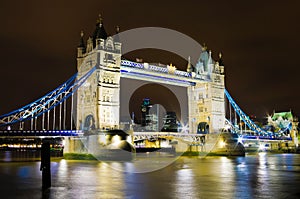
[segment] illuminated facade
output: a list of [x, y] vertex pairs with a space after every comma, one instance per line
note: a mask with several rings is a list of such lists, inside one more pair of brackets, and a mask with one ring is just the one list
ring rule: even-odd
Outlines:
[[112, 37], [108, 37], [103, 25], [101, 18], [97, 22], [93, 38], [90, 37], [87, 41], [87, 45], [85, 46], [83, 38], [83, 33], [81, 33], [81, 41], [78, 49], [77, 60], [78, 78], [79, 78], [92, 68], [96, 66], [96, 70], [84, 84], [83, 86], [78, 89], [77, 98], [77, 107], [76, 128], [85, 130], [102, 129], [113, 129], [119, 127], [119, 115], [120, 99], [119, 95], [120, 91], [120, 72], [121, 50], [121, 42], [115, 41]]
[[[190, 131], [197, 132], [198, 127], [199, 123], [207, 123], [210, 132], [217, 132], [224, 127], [225, 119], [225, 104], [224, 91], [225, 87], [224, 74], [224, 68], [220, 53], [218, 62], [214, 62], [211, 56], [211, 51], [207, 51], [206, 47], [203, 47], [202, 52], [193, 72], [192, 71], [192, 76], [197, 79], [198, 78], [204, 81], [197, 82], [195, 86], [188, 87], [188, 91], [189, 123]], [[190, 66], [189, 65], [186, 70], [190, 70]]]
[[172, 64], [164, 66], [145, 63], [138, 63], [126, 60], [121, 60], [121, 43], [115, 39], [107, 36], [101, 18], [97, 23], [93, 38], [88, 38], [86, 47], [82, 34], [77, 56], [78, 77], [80, 77], [92, 68], [96, 66], [96, 70], [83, 86], [78, 89], [77, 98], [77, 107], [76, 128], [85, 130], [100, 129], [110, 129], [119, 128], [120, 122], [120, 78], [126, 78], [145, 81], [173, 85], [187, 88], [188, 112], [189, 133], [196, 133], [198, 124], [202, 122], [207, 124], [211, 132], [216, 132], [223, 128], [225, 119], [224, 92], [224, 67], [221, 59], [217, 62], [213, 61], [210, 51], [207, 51], [206, 47], [203, 48], [196, 66], [192, 66], [189, 61], [186, 72], [178, 70]]

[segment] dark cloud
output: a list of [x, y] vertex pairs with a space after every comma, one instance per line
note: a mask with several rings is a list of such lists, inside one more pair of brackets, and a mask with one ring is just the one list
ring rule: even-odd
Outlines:
[[[79, 33], [83, 28], [86, 37], [92, 34], [98, 14], [103, 14], [105, 28], [110, 34], [114, 34], [116, 25], [120, 25], [122, 30], [140, 27], [151, 26], [165, 27], [179, 31], [190, 36], [200, 43], [206, 43], [213, 53], [214, 58], [217, 58], [218, 53], [222, 51], [226, 69], [226, 86], [238, 103], [247, 113], [261, 116], [274, 110], [282, 111], [291, 109], [300, 116], [299, 96], [297, 81], [300, 67], [298, 59], [300, 40], [300, 28], [298, 24], [300, 2], [296, 1], [224, 1], [185, 1], [179, 2], [166, 0], [162, 1], [139, 1], [135, 0], [105, 1], [94, 0], [84, 1], [29, 1], [1, 1], [0, 6], [0, 21], [1, 25], [0, 38], [0, 49], [1, 69], [0, 82], [1, 86], [0, 115], [28, 103], [53, 89], [76, 72], [76, 47], [79, 41]], [[149, 54], [138, 52], [138, 57], [142, 57], [150, 62], [172, 62], [179, 68], [185, 68], [186, 61], [172, 55], [164, 56], [154, 52]], [[135, 57], [132, 53], [129, 57]]]

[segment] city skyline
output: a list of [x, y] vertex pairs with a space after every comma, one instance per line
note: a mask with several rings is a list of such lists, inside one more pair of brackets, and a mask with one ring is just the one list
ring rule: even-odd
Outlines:
[[[241, 2], [237, 1], [233, 4], [222, 2], [204, 2], [173, 3], [171, 7], [170, 1], [158, 2], [119, 1], [121, 2], [93, 1], [87, 5], [81, 5], [80, 1], [46, 3], [30, 1], [28, 2], [20, 2], [19, 6], [14, 6], [12, 2], [1, 3], [0, 13], [2, 24], [0, 52], [2, 63], [1, 72], [2, 96], [0, 102], [0, 115], [4, 114], [31, 102], [57, 87], [76, 72], [76, 50], [80, 37], [80, 31], [84, 30], [86, 39], [94, 31], [95, 23], [99, 13], [102, 14], [106, 31], [112, 35], [115, 33], [115, 26], [120, 26], [122, 31], [140, 27], [151, 26], [162, 27], [176, 30], [193, 38], [201, 44], [205, 43], [213, 54], [213, 58], [217, 61], [218, 54], [222, 51], [225, 68], [226, 87], [242, 109], [249, 115], [257, 115], [261, 117], [268, 113], [292, 110], [298, 117], [300, 113], [300, 106], [298, 102], [299, 92], [297, 93], [297, 80], [299, 69], [297, 61], [297, 47], [300, 42], [298, 35], [299, 29], [297, 22], [299, 15], [296, 10], [298, 2], [292, 2], [283, 4], [263, 2]], [[187, 61], [170, 53], [153, 50], [143, 50], [130, 53], [124, 57], [133, 59], [137, 57], [149, 62], [173, 63], [178, 69], [185, 70]], [[153, 8], [153, 12], [145, 8]]]

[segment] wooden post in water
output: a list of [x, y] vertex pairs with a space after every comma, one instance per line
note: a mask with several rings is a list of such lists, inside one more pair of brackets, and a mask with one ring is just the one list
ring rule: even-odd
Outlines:
[[48, 141], [44, 140], [42, 141], [41, 156], [41, 164], [40, 169], [42, 172], [42, 188], [43, 190], [47, 189], [51, 187], [51, 178], [50, 161], [50, 143], [48, 139]]

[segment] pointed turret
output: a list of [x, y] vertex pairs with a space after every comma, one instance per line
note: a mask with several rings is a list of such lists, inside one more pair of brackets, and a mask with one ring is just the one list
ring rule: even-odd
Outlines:
[[189, 55], [188, 59], [187, 72], [189, 73], [193, 72], [192, 67], [190, 61], [190, 57]]
[[203, 43], [202, 49], [202, 53], [204, 51], [207, 51], [207, 47], [205, 43]]
[[91, 37], [89, 37], [87, 41], [87, 45], [86, 52], [91, 52], [93, 49], [93, 41]]
[[211, 49], [210, 51], [209, 49], [208, 54], [209, 52], [208, 56], [209, 54], [207, 64], [210, 65], [208, 64], [213, 64], [212, 53]]
[[198, 63], [197, 63], [199, 67], [203, 67], [204, 68], [200, 70], [203, 70], [205, 72], [209, 71], [208, 70], [208, 69], [209, 53], [207, 49], [207, 47], [205, 43], [204, 43], [202, 47], [202, 51], [198, 60]]
[[107, 34], [105, 30], [101, 16], [100, 14], [99, 17], [99, 28], [98, 30], [96, 39], [105, 39], [103, 40], [107, 39]]
[[83, 39], [84, 35], [83, 31], [81, 31], [80, 36], [80, 40], [79, 44], [77, 48], [77, 54], [78, 52], [77, 57], [82, 57], [83, 55], [86, 51], [86, 47], [84, 41], [84, 37]]
[[224, 65], [221, 52], [219, 54], [219, 60], [218, 61], [221, 75], [222, 74], [224, 74], [225, 70], [224, 69]]
[[223, 60], [222, 59], [222, 55], [220, 51], [219, 56], [219, 60], [218, 61], [220, 66], [224, 66]]
[[103, 40], [107, 39], [107, 34], [104, 27], [102, 18], [100, 14], [99, 13], [99, 17], [96, 22], [96, 28], [93, 35], [93, 44], [95, 48], [96, 44], [96, 40], [99, 39], [105, 39]]
[[83, 29], [80, 34], [80, 41], [78, 47], [83, 48], [85, 48], [84, 37], [83, 39], [84, 35]]

